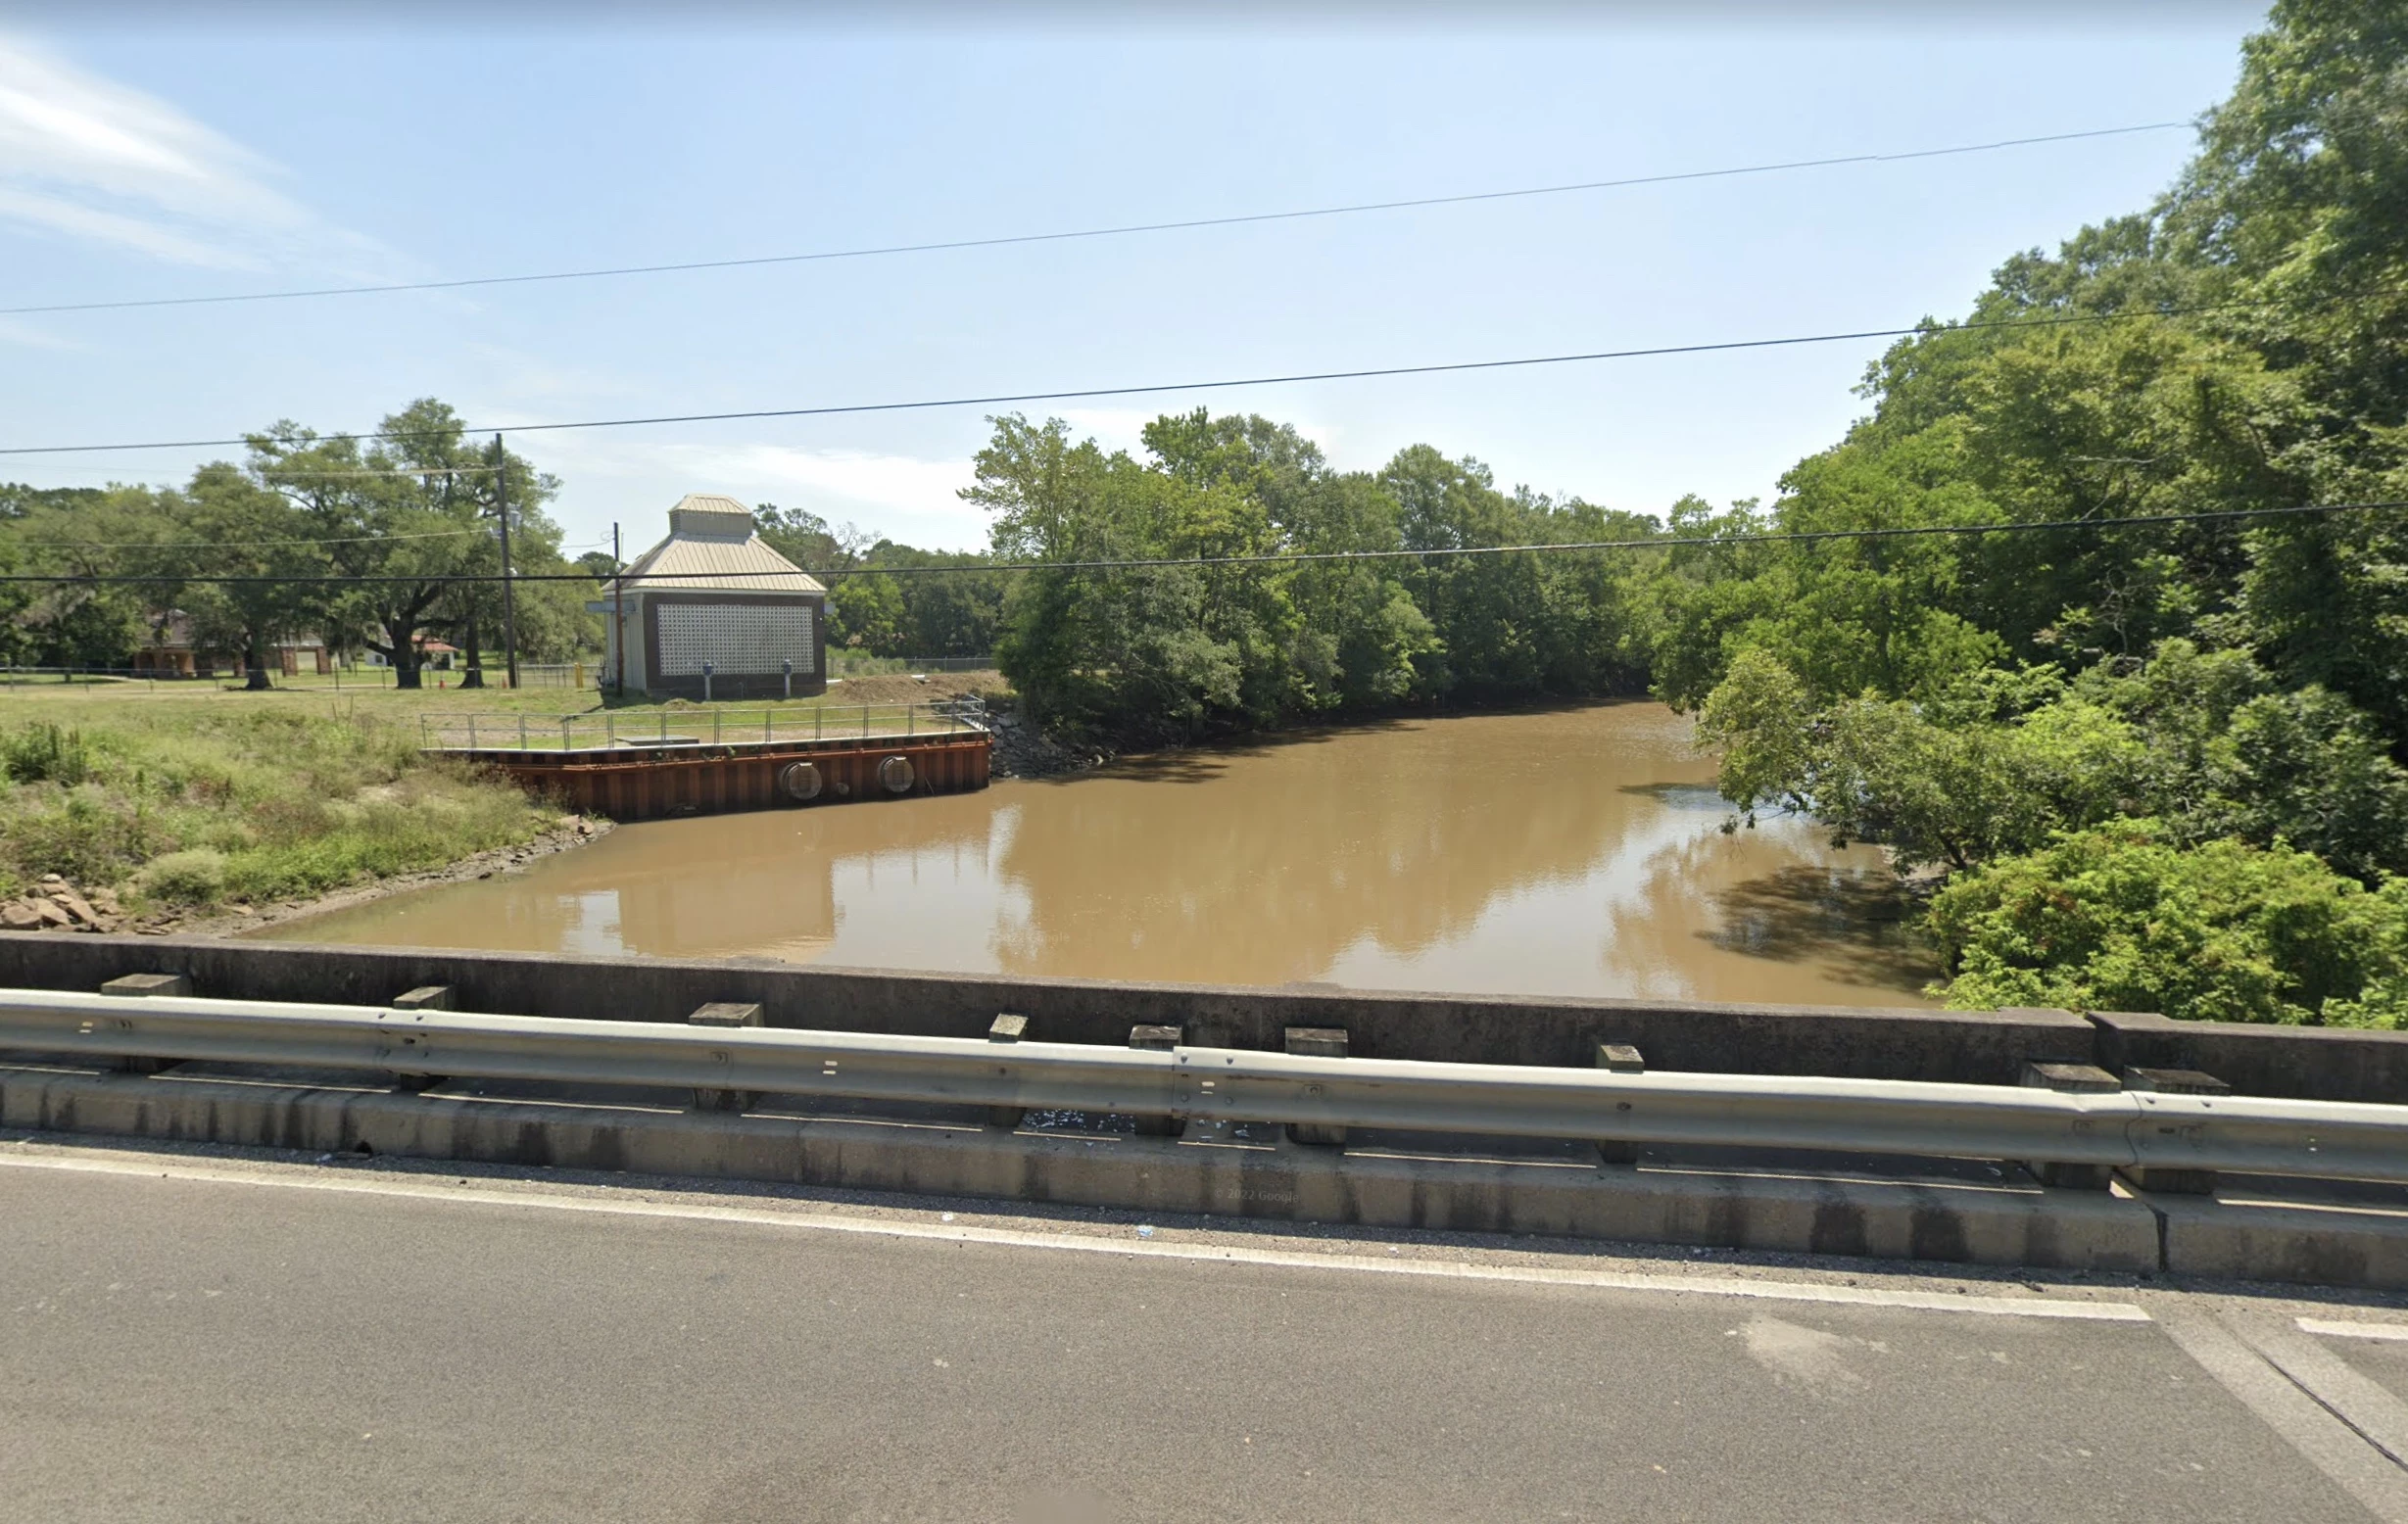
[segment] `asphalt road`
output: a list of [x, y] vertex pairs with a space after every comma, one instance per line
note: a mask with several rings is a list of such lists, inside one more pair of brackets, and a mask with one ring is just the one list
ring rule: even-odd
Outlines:
[[2105, 1287], [1940, 1280], [1737, 1262], [1621, 1261], [1536, 1246], [1291, 1238], [1103, 1219], [1020, 1220], [926, 1208], [619, 1186], [0, 1142], [0, 1520], [2408, 1520], [2408, 1343], [2301, 1329], [2298, 1316], [2408, 1336], [2408, 1312]]

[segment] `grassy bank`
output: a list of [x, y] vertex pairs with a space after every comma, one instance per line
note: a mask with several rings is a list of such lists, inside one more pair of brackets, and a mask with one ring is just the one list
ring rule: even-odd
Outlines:
[[[528, 842], [556, 822], [558, 814], [505, 782], [420, 752], [420, 715], [471, 712], [547, 718], [591, 707], [596, 695], [562, 691], [329, 691], [314, 686], [257, 693], [189, 684], [156, 690], [132, 684], [0, 689], [0, 899], [19, 894], [54, 872], [87, 889], [116, 888], [136, 908], [201, 910], [220, 904], [299, 899], [390, 876], [438, 868], [484, 851]], [[832, 690], [828, 702], [891, 702], [995, 686], [990, 673], [980, 683], [885, 679]]]
[[414, 705], [295, 695], [0, 698], [0, 891], [13, 894], [52, 872], [87, 887], [118, 886], [136, 904], [199, 909], [225, 901], [293, 899], [379, 877], [442, 865], [483, 850], [530, 839], [554, 818], [516, 789], [418, 753]]

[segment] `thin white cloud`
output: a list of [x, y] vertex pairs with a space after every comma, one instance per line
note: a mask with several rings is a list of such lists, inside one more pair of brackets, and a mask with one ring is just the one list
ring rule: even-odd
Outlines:
[[88, 349], [87, 345], [57, 336], [16, 319], [0, 317], [0, 344], [57, 352], [76, 352]]
[[984, 525], [984, 515], [960, 502], [957, 493], [972, 483], [973, 473], [968, 460], [933, 460], [843, 451], [818, 452], [762, 444], [724, 450], [681, 446], [698, 463], [747, 480], [775, 483], [808, 494], [824, 494], [868, 507], [973, 520]]
[[231, 268], [354, 262], [373, 248], [368, 241], [333, 228], [269, 184], [274, 167], [166, 102], [81, 70], [58, 55], [22, 39], [0, 37], [0, 220], [131, 250], [176, 263]]
[[982, 548], [987, 538], [987, 514], [957, 496], [973, 479], [968, 457], [940, 460], [842, 450], [811, 450], [766, 443], [643, 445], [561, 435], [521, 437], [514, 445], [563, 481], [563, 494], [554, 514], [580, 538], [605, 532], [613, 518], [623, 523], [629, 543], [640, 547], [664, 528], [666, 509], [686, 492], [725, 493], [747, 502], [807, 509], [835, 523], [849, 522], [900, 542], [935, 549]]
[[1091, 437], [1106, 451], [1125, 451], [1141, 458], [1145, 455], [1141, 434], [1144, 427], [1161, 415], [1161, 409], [1122, 408], [1066, 408], [1052, 414], [1069, 424], [1075, 435]]

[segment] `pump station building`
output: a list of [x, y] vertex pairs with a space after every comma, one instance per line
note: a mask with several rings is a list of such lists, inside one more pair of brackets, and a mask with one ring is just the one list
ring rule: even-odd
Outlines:
[[727, 700], [824, 693], [826, 588], [756, 538], [752, 514], [741, 501], [720, 495], [691, 494], [670, 510], [670, 534], [630, 565], [614, 593], [588, 606], [603, 615], [608, 638], [603, 674], [629, 693]]

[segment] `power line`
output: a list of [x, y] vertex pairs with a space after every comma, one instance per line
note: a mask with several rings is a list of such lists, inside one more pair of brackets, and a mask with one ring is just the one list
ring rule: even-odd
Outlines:
[[[105, 543], [26, 539], [23, 543], [27, 549], [168, 549], [212, 548], [238, 549], [470, 538], [493, 538], [493, 529], [471, 529], [346, 537], [321, 537], [245, 542], [140, 542]], [[560, 550], [584, 550], [600, 548], [606, 540], [561, 546]]]
[[[1710, 536], [1667, 536], [1656, 538], [1474, 547], [1270, 553], [1209, 557], [1178, 557], [1054, 562], [979, 563], [968, 566], [859, 567], [806, 574], [817, 578], [862, 575], [932, 575], [961, 571], [993, 572], [1129, 570], [1429, 558], [1462, 558], [1525, 553], [1711, 548], [2096, 529], [2332, 514], [2408, 507], [2407, 500], [2077, 519]], [[672, 582], [746, 573], [692, 573], [640, 579]]]
[[431, 467], [400, 467], [376, 469], [317, 470], [305, 468], [285, 470], [263, 468], [257, 474], [267, 479], [294, 478], [375, 478], [440, 476], [466, 476], [496, 473], [506, 468], [495, 466], [474, 466]]
[[[1250, 387], [1535, 367], [1620, 359], [1772, 349], [1918, 335], [2061, 327], [2191, 315], [2214, 311], [2283, 305], [2287, 298], [2269, 298], [2099, 313], [2070, 313], [2039, 318], [1977, 319], [1951, 324], [1923, 323], [1913, 326], [1503, 358], [1267, 375], [1249, 377], [864, 404], [578, 420], [475, 429], [513, 435], [573, 430], [865, 414], [1224, 390]], [[89, 445], [0, 448], [0, 457], [120, 451], [217, 448], [252, 444], [247, 437]], [[425, 437], [437, 431], [404, 430], [316, 435], [307, 443], [364, 442]]]
[[[295, 470], [258, 469], [253, 473], [269, 483], [291, 479], [364, 478], [386, 479], [436, 476], [467, 476], [492, 474], [504, 468], [491, 466], [469, 467], [401, 467], [385, 469], [322, 470]], [[113, 467], [88, 467], [87, 472], [107, 472]], [[111, 485], [126, 485], [112, 477], [106, 477]], [[79, 489], [34, 489], [40, 490], [83, 490]], [[129, 485], [147, 485], [137, 482]]]
[[384, 542], [491, 537], [491, 530], [457, 530], [349, 537], [320, 537], [244, 542], [148, 542], [103, 543], [27, 539], [22, 543], [29, 549], [242, 549], [325, 545], [340, 545]]
[[2189, 122], [2165, 121], [1893, 153], [1843, 156], [1531, 187], [1028, 234], [995, 236], [781, 255], [439, 280], [173, 298], [137, 299], [0, 308], [0, 316], [217, 305], [458, 289], [815, 262], [1104, 238], [1153, 233], [1322, 218], [1364, 214], [1519, 199], [1859, 165], [1902, 162], [2186, 128]]
[[[820, 580], [835, 577], [1187, 569], [1232, 566], [1394, 560], [1455, 559], [1515, 554], [1645, 550], [2070, 531], [2341, 514], [2408, 507], [2408, 499], [2367, 501], [2057, 520], [1647, 538], [1499, 546], [1276, 552], [1219, 556], [1133, 558], [1068, 561], [979, 562], [957, 566], [866, 566], [800, 573]], [[504, 582], [499, 574], [390, 575], [233, 576], [194, 575], [175, 580], [213, 585], [459, 585]], [[515, 573], [512, 582], [601, 583], [631, 580], [687, 585], [728, 578], [758, 578], [759, 571], [727, 571], [634, 577], [625, 572], [598, 577], [582, 573]], [[154, 576], [0, 574], [0, 583], [152, 585], [169, 579]]]

